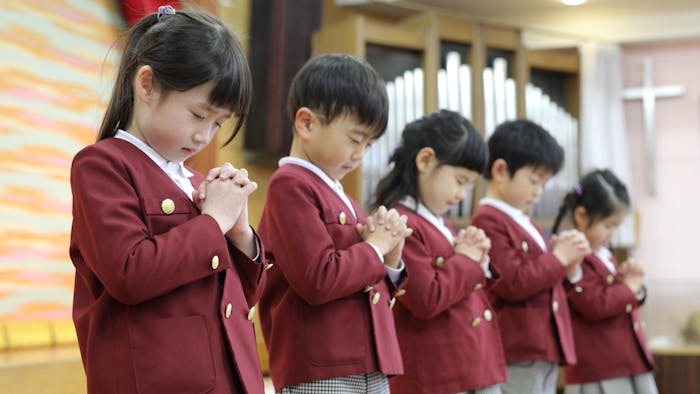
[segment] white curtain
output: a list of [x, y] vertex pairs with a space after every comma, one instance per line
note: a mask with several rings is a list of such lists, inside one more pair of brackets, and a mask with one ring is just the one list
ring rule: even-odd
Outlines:
[[[622, 87], [622, 52], [618, 45], [605, 45], [593, 43], [585, 43], [580, 46], [581, 64], [581, 97], [580, 132], [581, 150], [580, 159], [582, 174], [594, 169], [607, 168], [614, 172], [626, 185], [631, 195], [632, 183], [628, 145], [625, 140], [626, 130], [623, 108]], [[633, 246], [635, 242], [635, 228], [633, 215], [629, 215], [616, 234], [615, 246]]]

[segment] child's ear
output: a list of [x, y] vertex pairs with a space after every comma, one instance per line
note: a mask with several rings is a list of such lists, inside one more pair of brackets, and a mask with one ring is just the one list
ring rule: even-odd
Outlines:
[[309, 140], [313, 127], [313, 123], [317, 120], [314, 114], [308, 107], [302, 107], [298, 109], [295, 115], [294, 124], [295, 131], [302, 140]]
[[430, 167], [436, 159], [435, 153], [433, 149], [429, 147], [424, 147], [417, 153], [415, 161], [416, 166], [419, 172], [423, 172], [429, 169]]
[[152, 100], [156, 97], [158, 92], [156, 88], [156, 84], [153, 75], [153, 71], [151, 67], [147, 65], [144, 65], [139, 68], [136, 73], [133, 84], [134, 96], [144, 102], [148, 102]]
[[588, 228], [588, 222], [589, 218], [586, 209], [582, 206], [578, 206], [574, 208], [573, 214], [574, 224], [577, 229], [582, 230]]
[[492, 179], [499, 180], [503, 180], [510, 177], [510, 175], [507, 162], [503, 159], [496, 159], [493, 163], [491, 167], [491, 173]]

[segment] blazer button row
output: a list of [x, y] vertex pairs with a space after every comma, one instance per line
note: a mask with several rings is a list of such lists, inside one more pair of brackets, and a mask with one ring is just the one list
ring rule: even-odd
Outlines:
[[[232, 311], [232, 304], [228, 303], [225, 308], [225, 316], [227, 319], [231, 317]], [[252, 321], [255, 315], [256, 309], [254, 305], [249, 311], [247, 315], [247, 320]]]
[[[493, 317], [493, 313], [488, 309], [486, 309], [483, 314], [484, 319], [488, 322], [492, 321]], [[471, 325], [472, 327], [476, 327], [481, 324], [482, 320], [481, 317], [476, 317], [472, 320]]]

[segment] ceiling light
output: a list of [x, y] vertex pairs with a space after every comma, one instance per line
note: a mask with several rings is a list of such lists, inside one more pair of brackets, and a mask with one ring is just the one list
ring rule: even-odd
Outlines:
[[564, 5], [571, 6], [576, 6], [584, 4], [587, 1], [585, 0], [561, 0], [561, 1]]

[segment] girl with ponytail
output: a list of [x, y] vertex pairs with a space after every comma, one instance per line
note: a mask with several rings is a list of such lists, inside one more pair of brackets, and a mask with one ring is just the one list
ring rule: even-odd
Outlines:
[[565, 219], [587, 237], [593, 252], [585, 258], [581, 265], [583, 273], [581, 280], [574, 284], [567, 283], [567, 293], [570, 306], [576, 351], [578, 358], [577, 364], [565, 367], [566, 394], [591, 394], [624, 393], [637, 394], [658, 393], [653, 376], [654, 362], [646, 346], [642, 325], [636, 312], [645, 300], [646, 292], [643, 286], [644, 270], [640, 264], [631, 259], [619, 265], [608, 248], [615, 232], [630, 211], [630, 200], [625, 186], [610, 170], [596, 170], [587, 174], [565, 197], [554, 223], [553, 232], [557, 233]]

